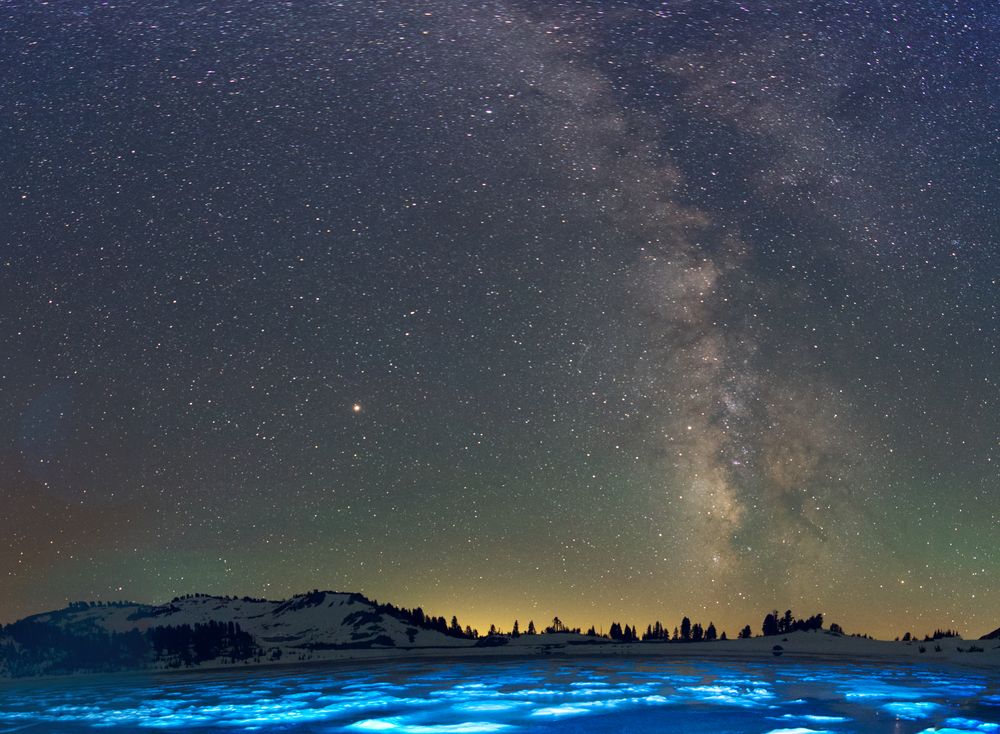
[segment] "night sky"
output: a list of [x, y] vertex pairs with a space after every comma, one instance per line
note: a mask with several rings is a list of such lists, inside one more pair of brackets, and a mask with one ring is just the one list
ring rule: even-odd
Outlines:
[[0, 15], [0, 622], [86, 598], [164, 601], [187, 592], [283, 597], [317, 587], [356, 592], [484, 627], [560, 617], [572, 625], [710, 620], [731, 634], [776, 607], [885, 637], [949, 626], [977, 636], [1000, 625], [1000, 8], [994, 2], [852, 0], [844, 2], [267, 1], [4, 0]]

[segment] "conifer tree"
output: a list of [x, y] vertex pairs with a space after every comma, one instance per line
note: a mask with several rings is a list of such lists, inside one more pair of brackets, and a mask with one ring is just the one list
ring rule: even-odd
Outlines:
[[764, 636], [771, 636], [779, 634], [778, 617], [777, 611], [775, 611], [765, 616], [762, 626], [762, 632]]
[[794, 619], [791, 610], [786, 610], [782, 619], [779, 624], [779, 628], [781, 632], [786, 633], [793, 631]]

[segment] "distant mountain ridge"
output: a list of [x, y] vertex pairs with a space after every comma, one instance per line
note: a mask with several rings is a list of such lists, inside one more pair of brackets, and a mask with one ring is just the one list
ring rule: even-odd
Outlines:
[[985, 640], [1000, 639], [1000, 628], [997, 629], [979, 638], [981, 640]]
[[455, 624], [448, 626], [443, 618], [426, 616], [421, 609], [409, 610], [374, 602], [360, 594], [316, 590], [281, 601], [202, 595], [181, 596], [162, 606], [117, 601], [105, 604], [76, 602], [63, 609], [34, 615], [0, 628], [0, 675], [13, 676], [56, 674], [150, 668], [172, 668], [209, 663], [216, 664], [306, 659], [315, 651], [368, 648], [453, 647], [475, 644]]

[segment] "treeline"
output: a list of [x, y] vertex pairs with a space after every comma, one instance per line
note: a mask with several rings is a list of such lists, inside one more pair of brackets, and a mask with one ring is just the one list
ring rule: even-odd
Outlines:
[[[364, 599], [374, 605], [376, 613], [389, 615], [412, 626], [436, 631], [449, 636], [461, 639], [478, 640], [484, 636], [478, 630], [466, 624], [463, 628], [456, 615], [452, 616], [450, 622], [443, 616], [427, 615], [421, 607], [409, 609], [388, 603], [384, 604]], [[529, 620], [526, 628], [522, 631], [519, 620], [515, 620], [509, 632], [502, 632], [495, 624], [491, 625], [485, 637], [505, 636], [515, 638], [522, 636], [533, 636], [539, 633], [533, 620]], [[542, 633], [551, 634], [583, 634], [579, 627], [571, 628], [564, 624], [559, 617], [554, 617], [551, 624], [542, 629]]]
[[[928, 642], [935, 641], [946, 638], [955, 638], [960, 637], [960, 633], [956, 630], [948, 629], [945, 630], [937, 629], [931, 634], [925, 634], [922, 642]], [[897, 637], [895, 641], [901, 641], [906, 642], [917, 641], [918, 637], [907, 631], [901, 638]]]
[[799, 631], [821, 630], [823, 626], [823, 614], [817, 614], [805, 619], [795, 619], [790, 609], [781, 616], [776, 610], [765, 616], [762, 626], [762, 632], [765, 637]]
[[[375, 604], [376, 611], [393, 617], [413, 626], [436, 631], [449, 636], [461, 639], [476, 640], [482, 638], [479, 630], [467, 625], [463, 627], [456, 616], [452, 616], [450, 622], [442, 616], [427, 615], [420, 606], [411, 610], [389, 604]], [[504, 635], [516, 638], [522, 635], [538, 635], [534, 622], [530, 620], [525, 631], [520, 630], [519, 620], [515, 620], [509, 633], [500, 632], [494, 624], [485, 635], [492, 636]], [[543, 633], [581, 633], [579, 628], [569, 628], [556, 617], [551, 625], [543, 629]]]
[[424, 629], [433, 630], [449, 636], [461, 639], [475, 639], [479, 638], [479, 632], [467, 625], [463, 628], [455, 615], [449, 623], [444, 616], [427, 615], [421, 607], [410, 609], [396, 606], [390, 603], [381, 604], [372, 600], [376, 613], [388, 615], [415, 627]]
[[270, 600], [260, 597], [229, 595], [216, 595], [201, 593], [189, 593], [184, 595], [174, 597], [170, 602], [174, 604], [183, 600], [197, 599], [202, 598], [215, 599], [227, 601], [233, 601], [254, 602], [258, 603], [263, 602], [269, 602]]
[[205, 623], [159, 626], [148, 629], [145, 635], [151, 647], [155, 662], [165, 661], [176, 667], [197, 664], [208, 660], [227, 659], [231, 662], [246, 660], [263, 654], [252, 635], [242, 630], [239, 624], [232, 621], [226, 622], [209, 621]]
[[[640, 632], [639, 627], [613, 621], [607, 633], [599, 632], [593, 625], [584, 633], [578, 628], [567, 627], [558, 617], [554, 618], [552, 624], [544, 628], [544, 633], [572, 633], [623, 642], [693, 642], [727, 640], [727, 635], [723, 630], [720, 634], [712, 621], [705, 627], [685, 616], [672, 631], [660, 621], [648, 624], [644, 632]], [[775, 610], [765, 616], [760, 629], [763, 636], [781, 635], [797, 631], [823, 630], [823, 614], [818, 614], [802, 619], [796, 618], [789, 609], [782, 615]], [[489, 635], [520, 636], [519, 623], [516, 619], [510, 633], [501, 632], [492, 624]], [[745, 625], [738, 634], [738, 638], [747, 639], [754, 636], [750, 625]], [[844, 634], [843, 629], [835, 623], [830, 625], [830, 631], [836, 634]], [[535, 628], [532, 620], [525, 634], [535, 634]]]
[[[413, 626], [436, 631], [449, 636], [461, 639], [476, 640], [482, 638], [479, 630], [467, 625], [463, 627], [454, 614], [449, 622], [442, 616], [427, 615], [421, 607], [409, 609], [389, 604], [383, 604], [365, 599], [375, 606], [375, 612], [386, 614]], [[511, 630], [506, 633], [500, 631], [495, 625], [491, 625], [486, 637], [505, 636], [516, 638], [522, 635], [538, 635], [534, 621], [530, 619], [525, 630], [521, 630], [519, 620], [514, 620]], [[556, 616], [550, 625], [541, 630], [549, 634], [581, 634], [580, 628], [569, 628]]]
[[[647, 626], [646, 630], [641, 637], [641, 641], [663, 641], [686, 642], [711, 641], [718, 639], [728, 639], [724, 631], [720, 638], [713, 622], [709, 622], [708, 626], [704, 627], [699, 623], [692, 623], [688, 617], [684, 617], [678, 627], [674, 626], [672, 636], [667, 627], [659, 621]], [[629, 629], [627, 625], [624, 630], [618, 629], [622, 636], [623, 641], [629, 641]], [[617, 639], [615, 635], [615, 624], [613, 624], [609, 634], [612, 639]], [[636, 631], [633, 629], [632, 640], [636, 639]]]
[[692, 623], [688, 617], [684, 617], [679, 626], [675, 626], [671, 635], [669, 628], [665, 626], [658, 620], [654, 623], [648, 624], [645, 631], [640, 635], [638, 626], [633, 627], [627, 624], [623, 626], [618, 622], [612, 622], [607, 635], [600, 635], [592, 626], [587, 632], [587, 636], [601, 636], [611, 640], [624, 642], [649, 641], [672, 642], [712, 641], [718, 639], [727, 640], [725, 632], [719, 637], [714, 623], [710, 622], [707, 628], [698, 623]]
[[123, 633], [95, 630], [89, 633], [68, 632], [55, 625], [29, 620], [22, 620], [0, 628], [0, 668], [5, 668], [9, 675], [17, 677], [42, 673], [59, 674], [81, 671], [106, 672], [141, 666], [149, 660], [150, 649], [148, 642], [138, 629]]
[[159, 662], [171, 667], [189, 666], [210, 660], [242, 661], [263, 654], [252, 636], [234, 623], [214, 622], [155, 627], [142, 632], [136, 629], [125, 632], [108, 632], [101, 629], [68, 631], [57, 625], [29, 619], [0, 627], [0, 669], [4, 669], [13, 677], [41, 674], [66, 674], [78, 672], [111, 672], [142, 667]]
[[68, 604], [68, 609], [75, 611], [84, 610], [90, 608], [122, 608], [136, 606], [143, 606], [136, 602], [121, 600], [115, 600], [111, 601], [75, 601]]

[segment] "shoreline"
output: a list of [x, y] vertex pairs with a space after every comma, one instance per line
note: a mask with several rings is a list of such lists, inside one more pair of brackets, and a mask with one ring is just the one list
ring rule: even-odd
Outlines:
[[[906, 643], [838, 637], [825, 633], [800, 632], [781, 637], [774, 636], [710, 642], [643, 642], [625, 643], [589, 639], [525, 641], [523, 637], [502, 646], [481, 648], [464, 646], [378, 648], [324, 651], [323, 656], [305, 660], [222, 663], [178, 668], [147, 668], [116, 671], [0, 678], [0, 687], [42, 685], [67, 681], [99, 683], [113, 678], [148, 679], [171, 678], [193, 675], [234, 675], [279, 672], [284, 669], [343, 669], [391, 664], [494, 663], [549, 660], [638, 661], [701, 664], [714, 662], [770, 664], [819, 662], [837, 664], [942, 667], [1000, 675], [1000, 645], [988, 645], [996, 641], [968, 641], [955, 638], [925, 643]], [[919, 653], [919, 648], [941, 643], [943, 651]], [[983, 652], [957, 652], [956, 647], [983, 646]], [[782, 648], [779, 655], [773, 654], [775, 645]]]

